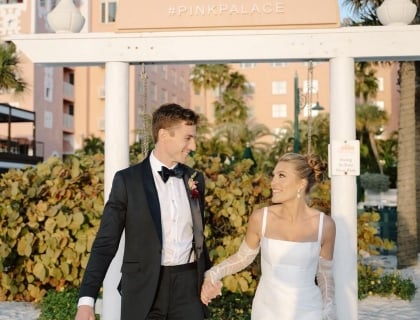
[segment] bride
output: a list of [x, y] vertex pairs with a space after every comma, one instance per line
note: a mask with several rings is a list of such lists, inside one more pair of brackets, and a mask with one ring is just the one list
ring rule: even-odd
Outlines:
[[252, 305], [251, 320], [307, 320], [336, 319], [334, 299], [333, 256], [336, 228], [332, 217], [308, 206], [307, 201], [310, 190], [316, 183], [321, 182], [326, 166], [318, 156], [314, 155], [305, 156], [294, 153], [287, 153], [280, 158], [274, 169], [271, 183], [272, 195], [272, 205], [254, 211], [250, 216], [245, 237], [239, 249], [236, 253], [206, 272], [201, 294], [202, 303], [207, 304], [215, 297], [221, 293], [221, 278], [240, 271], [249, 265], [261, 250], [261, 276]]

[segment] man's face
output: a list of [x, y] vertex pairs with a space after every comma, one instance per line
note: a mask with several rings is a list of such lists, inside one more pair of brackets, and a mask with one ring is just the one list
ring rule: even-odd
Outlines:
[[183, 122], [173, 127], [168, 129], [164, 129], [160, 138], [160, 142], [162, 146], [162, 151], [165, 157], [165, 163], [170, 164], [174, 164], [179, 162], [184, 163], [186, 159], [190, 152], [196, 150], [196, 125], [187, 125]]

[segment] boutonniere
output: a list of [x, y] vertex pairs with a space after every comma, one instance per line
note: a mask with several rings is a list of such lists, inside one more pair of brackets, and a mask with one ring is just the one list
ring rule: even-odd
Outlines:
[[199, 196], [199, 191], [197, 187], [198, 182], [195, 179], [197, 172], [194, 172], [190, 177], [188, 180], [188, 185], [191, 197], [193, 198], [191, 199], [197, 199]]

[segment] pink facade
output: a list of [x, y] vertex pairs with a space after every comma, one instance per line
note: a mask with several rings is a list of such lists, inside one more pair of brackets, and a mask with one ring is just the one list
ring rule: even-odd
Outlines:
[[[83, 146], [83, 139], [93, 136], [104, 138], [105, 72], [105, 65], [77, 67], [57, 67], [34, 65], [22, 55], [21, 75], [29, 84], [28, 89], [22, 96], [0, 94], [0, 102], [7, 102], [15, 106], [36, 112], [36, 140], [42, 142], [44, 158], [54, 155], [61, 156], [72, 153]], [[213, 116], [212, 101], [216, 98], [212, 92], [196, 94], [189, 84], [191, 65], [145, 65], [147, 79], [142, 78], [143, 67], [140, 60], [139, 64], [130, 66], [130, 144], [138, 140], [142, 126], [141, 113], [151, 113], [159, 104], [170, 101], [181, 103], [207, 115], [211, 122]], [[238, 71], [245, 76], [255, 91], [248, 99], [255, 122], [264, 124], [277, 133], [294, 118], [294, 77], [297, 72], [300, 87], [303, 91], [308, 78], [308, 62], [287, 62], [279, 61], [271, 63], [247, 63], [231, 65], [233, 69]], [[129, 1], [91, 0], [93, 1], [77, 1], [86, 20], [82, 32], [128, 32], [134, 21], [130, 18], [137, 15], [124, 16], [136, 10], [145, 10], [143, 2]], [[46, 0], [44, 1], [25, 1], [21, 3], [0, 5], [0, 23], [5, 26], [5, 20], [9, 21], [8, 27], [0, 29], [3, 36], [19, 33], [40, 33], [51, 32], [46, 19], [47, 15], [57, 1]], [[380, 80], [381, 86], [375, 101], [388, 112], [391, 120], [386, 132], [397, 129], [398, 106], [397, 78], [396, 65], [390, 66], [379, 65], [377, 75]], [[312, 96], [312, 103], [320, 102], [327, 113], [329, 109], [329, 63], [313, 63], [313, 78], [316, 88]], [[337, 7], [330, 1], [332, 16], [326, 16], [311, 10], [311, 17], [299, 17], [307, 24], [317, 22], [306, 20], [317, 15], [326, 20], [322, 26], [336, 27]], [[280, 27], [289, 28], [298, 24], [298, 17], [292, 18], [288, 13], [288, 21]], [[294, 1], [283, 1], [283, 4], [294, 5]], [[300, 112], [300, 118], [305, 117], [305, 112]], [[325, 10], [319, 6], [315, 6], [320, 11]], [[289, 12], [286, 6], [283, 13]], [[156, 7], [147, 9], [160, 10]], [[122, 9], [118, 11], [119, 3]]]

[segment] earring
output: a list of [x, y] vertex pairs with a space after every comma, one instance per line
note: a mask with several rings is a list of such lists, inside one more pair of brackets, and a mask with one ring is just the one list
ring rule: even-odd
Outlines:
[[301, 192], [300, 188], [297, 192], [297, 198], [300, 199], [301, 197]]

